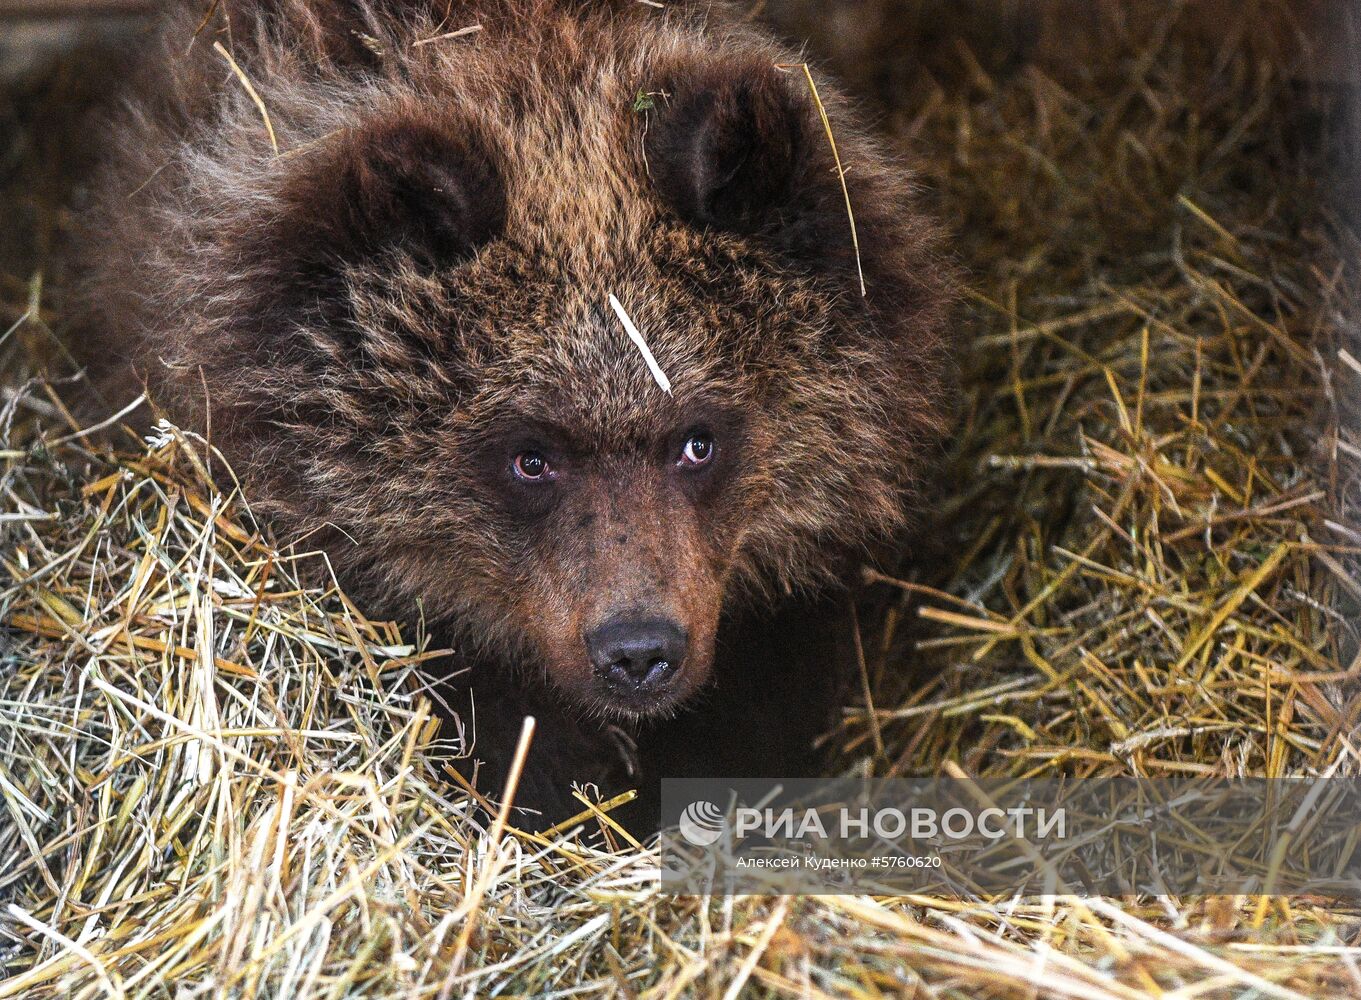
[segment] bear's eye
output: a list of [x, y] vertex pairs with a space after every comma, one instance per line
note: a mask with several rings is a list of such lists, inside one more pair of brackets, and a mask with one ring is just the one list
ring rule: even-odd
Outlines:
[[514, 459], [512, 464], [515, 475], [522, 480], [535, 482], [550, 478], [551, 472], [549, 464], [543, 455], [535, 451], [526, 451], [518, 454]]
[[682, 451], [681, 464], [690, 467], [697, 467], [705, 465], [712, 459], [714, 452], [714, 442], [712, 436], [706, 432], [694, 432], [687, 439]]

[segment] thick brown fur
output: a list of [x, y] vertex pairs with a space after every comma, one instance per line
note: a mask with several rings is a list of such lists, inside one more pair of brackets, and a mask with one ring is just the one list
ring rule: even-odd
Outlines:
[[[819, 82], [847, 171], [867, 294], [862, 297], [841, 183], [803, 73], [775, 68], [799, 60], [720, 11], [662, 10], [633, 2], [319, 0], [225, 0], [207, 21], [198, 3], [166, 18], [125, 110], [108, 127], [118, 140], [82, 230], [89, 253], [76, 333], [106, 389], [144, 378], [155, 401], [180, 422], [210, 434], [284, 541], [306, 535], [324, 547], [347, 589], [375, 615], [425, 616], [470, 664], [480, 756], [498, 766], [525, 710], [541, 716], [531, 793], [552, 814], [571, 781], [627, 782], [669, 773], [794, 771], [840, 688], [836, 630], [846, 601], [832, 595], [857, 560], [900, 539], [948, 417], [950, 271], [903, 168], [862, 131], [832, 84]], [[652, 709], [619, 711], [595, 684], [581, 636], [612, 615], [642, 609], [681, 622], [691, 649], [669, 695]], [[662, 393], [606, 302], [622, 301], [675, 390]], [[527, 488], [510, 470], [519, 450], [548, 451], [560, 480]], [[675, 458], [696, 426], [717, 442], [712, 468], [677, 471]], [[614, 775], [613, 732], [620, 732], [642, 774]], [[226, 46], [264, 104], [267, 119], [212, 42]], [[426, 42], [476, 24], [477, 32]]]

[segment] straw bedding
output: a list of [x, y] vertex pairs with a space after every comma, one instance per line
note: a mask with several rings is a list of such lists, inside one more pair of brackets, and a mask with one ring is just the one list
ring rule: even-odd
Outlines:
[[[366, 618], [340, 594], [299, 584], [299, 552], [278, 552], [238, 491], [224, 496], [210, 485], [221, 461], [203, 441], [164, 425], [146, 442], [111, 427], [85, 434], [68, 414], [80, 382], [65, 379], [38, 288], [4, 287], [18, 323], [0, 345], [6, 373], [0, 434], [0, 997], [446, 997], [471, 995], [1076, 997], [1361, 995], [1361, 911], [1320, 898], [937, 899], [917, 897], [667, 898], [655, 889], [655, 856], [592, 812], [583, 835], [493, 838], [438, 755], [421, 677], [439, 651]], [[1302, 95], [1279, 68], [1231, 46], [1205, 52], [1170, 19], [1149, 33], [1115, 39], [1099, 69], [1062, 74], [1033, 66], [922, 84], [884, 122], [919, 162], [972, 272], [963, 413], [923, 552], [875, 581], [862, 622], [869, 700], [850, 706], [830, 740], [844, 769], [936, 774], [950, 760], [971, 774], [1356, 775], [1361, 756], [1358, 634], [1361, 364], [1351, 321], [1358, 247], [1350, 228], [1326, 208], [1334, 118], [1327, 97]]]

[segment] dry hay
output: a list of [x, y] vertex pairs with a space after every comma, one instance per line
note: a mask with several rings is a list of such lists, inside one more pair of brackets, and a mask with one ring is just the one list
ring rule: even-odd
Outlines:
[[[240, 497], [212, 490], [203, 443], [168, 428], [113, 457], [69, 421], [58, 388], [10, 379], [0, 418], [0, 642], [0, 882], [0, 996], [358, 996], [775, 994], [970, 997], [1361, 996], [1361, 911], [1317, 898], [943, 900], [923, 897], [667, 898], [656, 892], [653, 856], [611, 831], [603, 842], [509, 835], [497, 846], [430, 749], [435, 730], [419, 697], [422, 653], [342, 599], [298, 584], [295, 555], [273, 551]], [[1058, 80], [1036, 69], [932, 89], [888, 125], [922, 160], [974, 273], [969, 325], [980, 337], [965, 369], [966, 410], [933, 530], [941, 555], [927, 575], [878, 584], [887, 610], [864, 625], [873, 707], [851, 707], [835, 740], [849, 767], [933, 774], [949, 759], [975, 774], [1357, 775], [1360, 656], [1353, 618], [1361, 601], [1357, 347], [1347, 345], [1358, 244], [1324, 208], [1328, 115], [1307, 115], [1283, 76], [1230, 51], [1199, 52], [1171, 26], [1117, 49], [1101, 73]], [[50, 350], [41, 318], [32, 315], [0, 345], [12, 362]]]

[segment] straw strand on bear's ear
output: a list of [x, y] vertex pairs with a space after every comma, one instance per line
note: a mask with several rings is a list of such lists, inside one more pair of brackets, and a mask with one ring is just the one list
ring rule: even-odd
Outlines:
[[849, 190], [846, 180], [846, 170], [842, 162], [829, 116], [807, 62], [796, 64], [777, 64], [777, 68], [784, 69], [801, 68], [827, 138], [830, 149], [835, 162], [837, 178], [840, 184], [845, 204], [855, 256], [861, 296], [867, 295], [863, 264], [860, 254], [860, 242]]
[[268, 110], [253, 83], [228, 50], [220, 41], [214, 41], [213, 48], [226, 62], [260, 112], [272, 151], [276, 157], [281, 153], [277, 138]]

